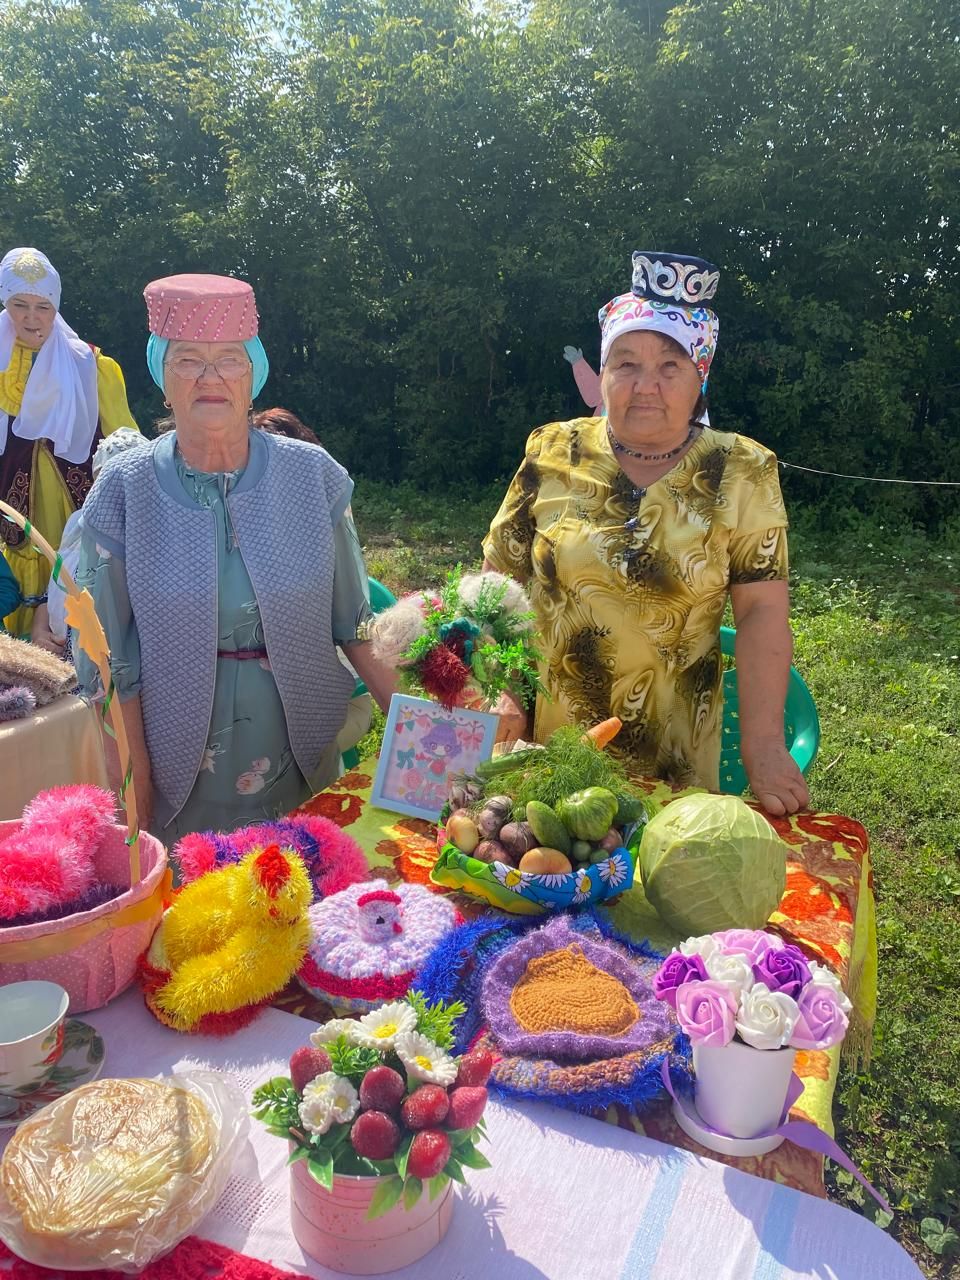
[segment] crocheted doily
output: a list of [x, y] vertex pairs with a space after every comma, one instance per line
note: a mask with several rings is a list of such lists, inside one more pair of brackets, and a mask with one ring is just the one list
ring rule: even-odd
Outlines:
[[311, 993], [356, 1011], [405, 995], [426, 957], [442, 937], [462, 921], [452, 902], [418, 885], [401, 883], [391, 887], [385, 880], [373, 880], [351, 886], [314, 905], [309, 910], [312, 938], [308, 954], [297, 976]]

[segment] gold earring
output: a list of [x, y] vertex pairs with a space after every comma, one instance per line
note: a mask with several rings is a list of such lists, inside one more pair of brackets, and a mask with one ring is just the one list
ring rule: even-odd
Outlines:
[[164, 403], [164, 407], [169, 410], [172, 406], [170, 402], [166, 400], [162, 403]]

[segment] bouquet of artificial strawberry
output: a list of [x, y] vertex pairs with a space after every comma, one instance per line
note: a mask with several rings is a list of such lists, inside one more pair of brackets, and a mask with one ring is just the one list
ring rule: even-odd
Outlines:
[[311, 1176], [329, 1191], [335, 1174], [385, 1179], [372, 1197], [368, 1217], [376, 1218], [401, 1201], [411, 1209], [426, 1187], [433, 1200], [451, 1180], [465, 1182], [463, 1169], [491, 1167], [477, 1145], [485, 1133], [482, 1117], [488, 1097], [486, 1085], [494, 1060], [489, 1052], [479, 1049], [454, 1059], [448, 1052], [454, 1042], [454, 1023], [465, 1011], [463, 1004], [429, 1004], [421, 994], [412, 990], [404, 999], [383, 1005], [357, 1020], [335, 1019], [317, 1028], [310, 1036], [311, 1044], [295, 1051], [290, 1061], [290, 1076], [272, 1079], [253, 1092], [254, 1113], [272, 1133], [292, 1143], [291, 1162], [305, 1160]]

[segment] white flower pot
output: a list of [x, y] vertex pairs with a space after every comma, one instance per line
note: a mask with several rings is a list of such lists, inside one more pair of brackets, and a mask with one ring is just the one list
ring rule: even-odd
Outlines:
[[796, 1056], [795, 1049], [759, 1050], [736, 1040], [721, 1048], [693, 1045], [693, 1062], [695, 1077], [694, 1097], [698, 1115], [708, 1125], [737, 1139], [750, 1139], [779, 1127]]

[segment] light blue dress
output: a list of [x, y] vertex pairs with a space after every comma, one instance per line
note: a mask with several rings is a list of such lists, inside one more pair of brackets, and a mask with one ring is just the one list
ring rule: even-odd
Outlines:
[[[189, 832], [213, 829], [226, 831], [288, 813], [336, 776], [338, 756], [334, 743], [308, 785], [291, 751], [283, 705], [266, 656], [238, 658], [218, 656], [211, 720], [201, 769], [184, 807], [173, 818], [164, 796], [154, 794], [156, 832], [169, 847]], [[225, 498], [244, 472], [206, 473], [189, 468], [178, 451], [175, 456], [177, 474], [187, 496], [199, 506], [215, 512], [219, 576], [218, 615], [218, 654], [265, 654], [262, 623], [252, 583], [231, 529]], [[90, 590], [110, 644], [112, 673], [121, 703], [138, 693], [140, 688], [139, 638], [128, 595], [124, 562], [96, 544], [91, 534], [83, 533], [78, 582]], [[367, 577], [355, 527], [349, 509], [336, 527], [333, 603], [333, 638], [338, 645], [356, 640], [357, 627], [369, 614]], [[85, 655], [78, 658], [78, 675], [84, 688], [96, 686], [96, 674]]]

